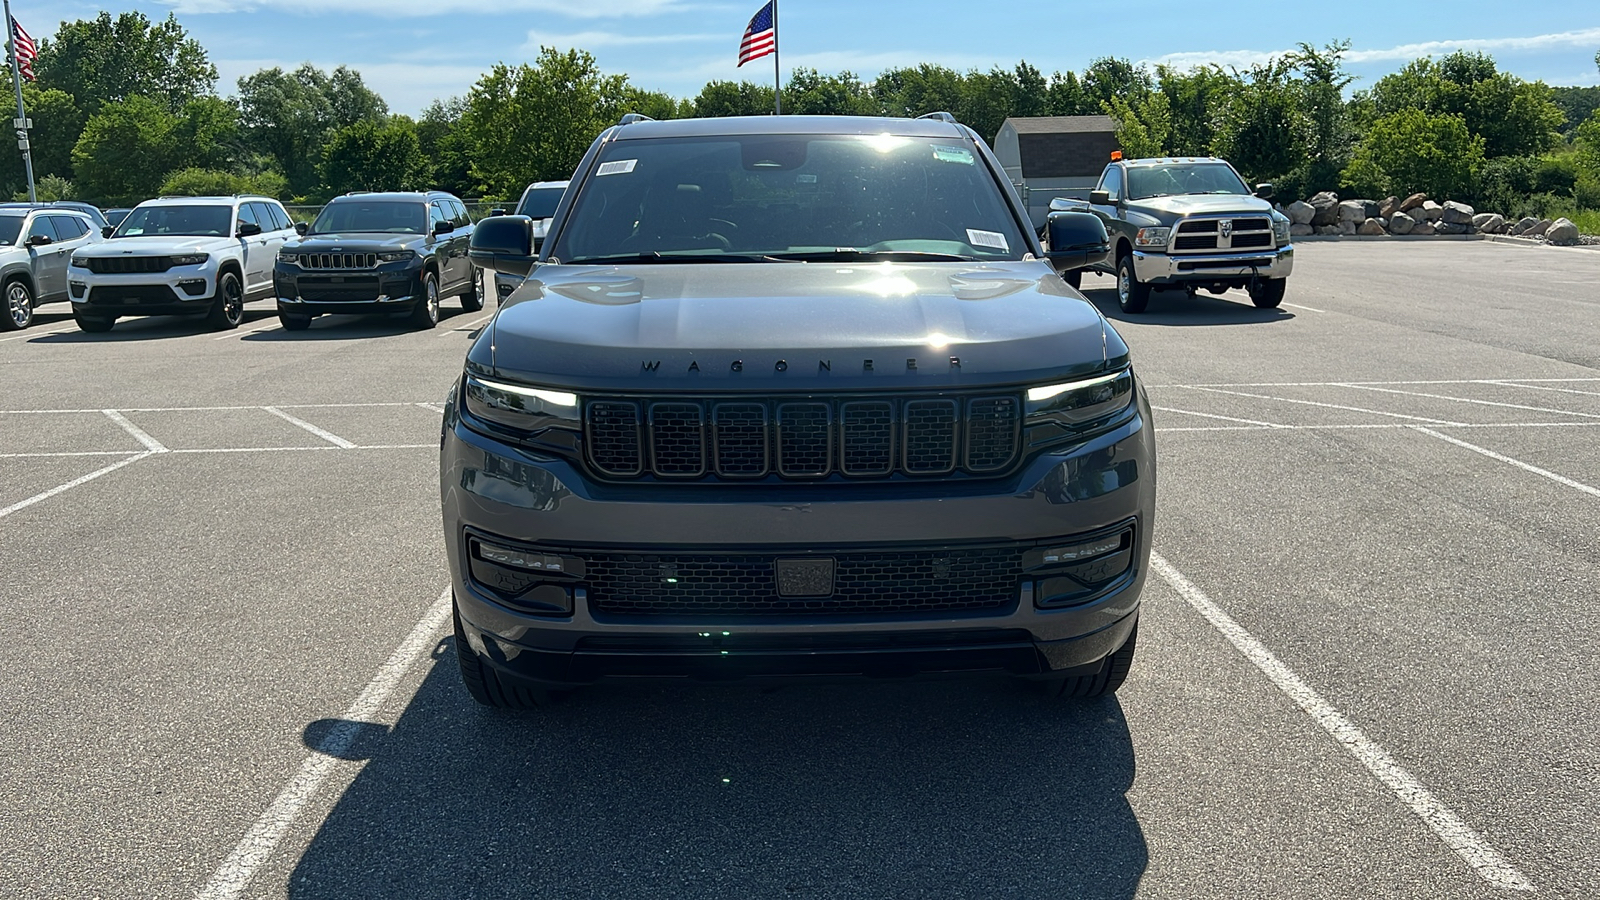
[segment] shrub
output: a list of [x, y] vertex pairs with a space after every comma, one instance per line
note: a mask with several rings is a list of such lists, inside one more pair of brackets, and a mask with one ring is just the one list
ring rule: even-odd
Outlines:
[[160, 194], [174, 196], [224, 196], [236, 194], [261, 194], [279, 198], [287, 186], [285, 178], [275, 172], [264, 172], [253, 175], [241, 175], [233, 173], [199, 168], [188, 168], [170, 174], [160, 187]]
[[1484, 164], [1484, 141], [1469, 132], [1463, 119], [1458, 115], [1430, 114], [1417, 109], [1406, 109], [1376, 120], [1354, 154], [1341, 179], [1343, 185], [1367, 196], [1404, 195], [1420, 191], [1436, 198], [1471, 197]]

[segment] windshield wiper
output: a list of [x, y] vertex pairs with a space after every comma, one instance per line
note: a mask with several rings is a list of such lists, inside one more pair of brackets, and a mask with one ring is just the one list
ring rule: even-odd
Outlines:
[[883, 261], [916, 262], [955, 261], [976, 261], [978, 257], [966, 255], [918, 251], [894, 250], [865, 250], [854, 248], [838, 248], [833, 250], [786, 252], [770, 254], [774, 258], [783, 260], [808, 262]]
[[657, 251], [637, 253], [573, 258], [563, 262], [568, 265], [587, 264], [649, 264], [672, 263], [745, 263], [779, 261], [773, 257], [755, 254], [664, 254]]

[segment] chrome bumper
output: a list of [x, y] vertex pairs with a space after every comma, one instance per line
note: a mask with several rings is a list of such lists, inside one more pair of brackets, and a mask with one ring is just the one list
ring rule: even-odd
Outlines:
[[1237, 278], [1286, 278], [1292, 273], [1294, 246], [1287, 245], [1281, 248], [1239, 252], [1172, 255], [1139, 251], [1133, 251], [1134, 267], [1139, 281], [1148, 284], [1162, 284], [1189, 281], [1208, 281]]

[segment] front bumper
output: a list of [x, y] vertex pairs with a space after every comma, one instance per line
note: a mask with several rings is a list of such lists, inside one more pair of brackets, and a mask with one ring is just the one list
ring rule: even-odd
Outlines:
[[300, 315], [336, 314], [380, 314], [409, 312], [423, 297], [422, 277], [424, 269], [421, 259], [381, 264], [371, 269], [337, 270], [306, 270], [280, 262], [274, 267], [274, 284], [279, 312]]
[[[443, 521], [457, 607], [467, 640], [492, 666], [513, 677], [560, 685], [623, 677], [721, 678], [819, 675], [901, 675], [981, 671], [1041, 676], [1095, 667], [1125, 641], [1136, 622], [1150, 548], [1154, 509], [1155, 457], [1147, 403], [1141, 395], [1139, 413], [1111, 432], [1034, 458], [1011, 478], [958, 487], [948, 483], [617, 486], [594, 482], [568, 461], [526, 451], [471, 431], [447, 410], [441, 454]], [[567, 596], [571, 611], [533, 614], [481, 584], [471, 571], [469, 538], [482, 536], [572, 560], [605, 555], [650, 560], [700, 555], [823, 558], [951, 550], [956, 556], [974, 546], [1019, 552], [1132, 526], [1130, 569], [1084, 603], [1041, 609], [1045, 576], [995, 571], [1010, 600], [984, 608], [840, 613], [695, 614], [620, 611], [578, 574]]]
[[1192, 281], [1209, 282], [1257, 278], [1270, 279], [1287, 278], [1292, 273], [1294, 249], [1292, 244], [1274, 249], [1264, 248], [1259, 250], [1224, 253], [1182, 254], [1174, 255], [1136, 250], [1132, 253], [1135, 271], [1140, 282], [1148, 284], [1168, 284]]
[[85, 268], [68, 267], [69, 298], [75, 312], [97, 316], [162, 315], [197, 315], [207, 311], [215, 294], [219, 266], [214, 257], [205, 264], [175, 267], [160, 273], [98, 274]]

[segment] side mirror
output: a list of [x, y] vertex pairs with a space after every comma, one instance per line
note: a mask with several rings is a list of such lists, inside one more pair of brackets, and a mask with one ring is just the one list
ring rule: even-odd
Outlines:
[[114, 226], [108, 225], [102, 227], [100, 230], [103, 238], [110, 238], [115, 230]]
[[525, 279], [537, 259], [531, 218], [524, 216], [492, 216], [479, 221], [472, 235], [468, 255], [473, 264], [485, 270]]
[[1090, 212], [1051, 212], [1047, 222], [1048, 247], [1046, 256], [1058, 272], [1080, 269], [1104, 262], [1110, 251], [1109, 237], [1101, 219]]
[[246, 222], [242, 222], [238, 224], [237, 236], [241, 238], [249, 237], [259, 235], [263, 232], [260, 225], [256, 223]]
[[28, 246], [42, 246], [51, 244], [53, 241], [49, 236], [40, 234], [30, 236], [27, 240]]
[[434, 224], [432, 233], [436, 236], [447, 234], [455, 230], [455, 225], [449, 221], [442, 221]]
[[1262, 199], [1269, 199], [1273, 196], [1274, 188], [1271, 183], [1260, 183], [1255, 186], [1254, 195]]
[[1108, 205], [1112, 203], [1109, 191], [1101, 190], [1092, 190], [1090, 194], [1089, 202], [1093, 205]]
[[497, 208], [490, 209], [489, 216], [493, 217], [498, 216], [503, 216], [507, 214], [508, 210], [504, 208]]
[[294, 222], [293, 227], [296, 233], [301, 236], [305, 236], [308, 232], [309, 228], [309, 223], [303, 222]]

